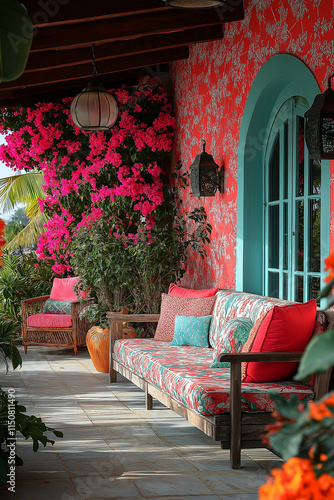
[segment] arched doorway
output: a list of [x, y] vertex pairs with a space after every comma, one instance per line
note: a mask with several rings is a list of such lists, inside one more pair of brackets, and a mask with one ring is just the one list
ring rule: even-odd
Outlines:
[[[304, 301], [315, 295], [321, 280], [321, 263], [329, 251], [330, 212], [329, 207], [330, 194], [329, 189], [330, 172], [328, 162], [322, 162], [321, 167], [309, 161], [307, 150], [303, 150], [306, 160], [299, 166], [299, 147], [303, 126], [303, 116], [319, 89], [317, 82], [307, 66], [296, 57], [284, 54], [274, 56], [261, 68], [254, 82], [245, 107], [240, 133], [238, 160], [238, 209], [236, 289]], [[298, 177], [303, 166], [302, 180], [306, 187], [302, 193], [298, 191]], [[321, 189], [321, 213], [319, 207], [319, 193], [313, 191], [312, 183], [316, 177], [317, 189]], [[315, 218], [319, 221], [320, 237], [317, 231]], [[317, 240], [319, 248], [314, 248]]]

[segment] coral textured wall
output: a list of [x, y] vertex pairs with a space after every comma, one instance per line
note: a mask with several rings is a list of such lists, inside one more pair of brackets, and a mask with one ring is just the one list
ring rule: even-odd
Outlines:
[[[208, 258], [204, 261], [193, 254], [189, 260], [187, 272], [183, 280], [184, 286], [205, 287], [216, 285], [222, 288], [235, 288], [237, 206], [237, 156], [239, 132], [244, 109], [251, 86], [259, 70], [267, 60], [275, 54], [284, 53], [295, 55], [308, 66], [315, 76], [322, 91], [327, 88], [327, 79], [334, 71], [334, 0], [244, 0], [246, 12], [244, 21], [226, 24], [224, 30], [224, 39], [220, 41], [193, 45], [190, 51], [190, 59], [174, 63], [172, 79], [177, 126], [175, 134], [174, 161], [180, 160], [186, 170], [201, 150], [201, 137], [207, 140], [206, 150], [213, 155], [215, 161], [225, 169], [224, 194], [217, 193], [215, 198], [189, 198], [184, 199], [185, 207], [193, 207], [204, 203], [213, 229], [211, 244], [208, 249]], [[334, 233], [333, 219], [331, 234]]]

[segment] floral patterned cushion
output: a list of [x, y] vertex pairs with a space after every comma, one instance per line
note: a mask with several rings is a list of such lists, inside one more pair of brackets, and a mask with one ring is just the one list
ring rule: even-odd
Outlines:
[[255, 324], [259, 317], [268, 312], [274, 305], [282, 306], [294, 303], [289, 301], [265, 297], [243, 292], [227, 291], [220, 290], [216, 295], [216, 300], [213, 312], [213, 319], [210, 326], [209, 339], [210, 346], [215, 348], [218, 337], [228, 321], [235, 318], [244, 317], [250, 318], [253, 324]]
[[175, 316], [175, 324], [174, 337], [171, 345], [188, 346], [209, 347], [208, 340], [208, 334], [209, 326], [212, 316], [197, 317], [189, 316], [190, 317], [182, 316]]
[[176, 297], [162, 293], [161, 312], [154, 338], [155, 341], [160, 341], [171, 342], [174, 336], [175, 320], [175, 316], [179, 315], [186, 316], [191, 316], [198, 317], [211, 315], [216, 298], [215, 296], [204, 298]]
[[[122, 364], [134, 372], [140, 377], [151, 383], [173, 398], [199, 413], [205, 415], [221, 414], [230, 411], [230, 373], [228, 369], [211, 369], [213, 349], [209, 348], [174, 346], [169, 343], [145, 339], [124, 339], [116, 341], [114, 348], [115, 358]], [[272, 412], [275, 406], [270, 396], [271, 391], [282, 394], [288, 399], [295, 393], [302, 403], [313, 399], [314, 394], [311, 386], [305, 383], [290, 381], [281, 381], [274, 383], [248, 384], [242, 383], [242, 411], [249, 412]]]
[[221, 332], [217, 339], [213, 355], [213, 361], [212, 368], [229, 368], [231, 363], [225, 362], [218, 362], [217, 357], [222, 353], [239, 353], [247, 341], [253, 325], [250, 318], [236, 318], [229, 320]]
[[48, 298], [45, 302], [45, 303], [43, 307], [43, 313], [48, 314], [70, 314], [71, 312], [71, 301], [65, 301], [55, 300]]

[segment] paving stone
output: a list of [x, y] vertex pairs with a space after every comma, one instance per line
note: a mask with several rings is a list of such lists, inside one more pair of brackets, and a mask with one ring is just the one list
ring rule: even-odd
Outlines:
[[158, 496], [172, 496], [176, 497], [181, 495], [196, 496], [200, 498], [204, 495], [209, 495], [213, 493], [202, 481], [193, 474], [173, 473], [165, 472], [167, 473], [160, 473], [137, 475], [132, 474], [131, 477], [133, 481], [143, 496], [150, 498], [154, 498]]
[[273, 454], [264, 450], [246, 450], [242, 455], [242, 470], [232, 472], [229, 465], [229, 453], [189, 423], [159, 403], [154, 401], [154, 409], [150, 411], [145, 410], [143, 392], [121, 376], [116, 384], [109, 384], [108, 375], [96, 372], [86, 350], [81, 348], [76, 358], [73, 354], [73, 350], [53, 348], [35, 347], [28, 350], [28, 355], [23, 357], [23, 368], [16, 373], [11, 372], [6, 380], [8, 387], [14, 387], [19, 400], [25, 404], [29, 413], [41, 416], [43, 421], [64, 433], [64, 439], [55, 438], [52, 433], [47, 434], [56, 441], [54, 446], [41, 447], [37, 453], [32, 452], [32, 443], [21, 438], [17, 442], [17, 451], [24, 461], [24, 465], [17, 473], [17, 494], [0, 492], [1, 500], [90, 500], [127, 500], [187, 500], [191, 498], [202, 500], [250, 500], [257, 498], [257, 488], [266, 482], [267, 472], [272, 464], [280, 463]]
[[113, 477], [107, 478], [92, 473], [83, 477], [73, 478], [73, 482], [77, 492], [82, 499], [96, 499], [96, 497], [103, 499], [111, 499], [118, 498], [134, 500], [140, 496], [138, 490], [133, 482], [127, 477]]

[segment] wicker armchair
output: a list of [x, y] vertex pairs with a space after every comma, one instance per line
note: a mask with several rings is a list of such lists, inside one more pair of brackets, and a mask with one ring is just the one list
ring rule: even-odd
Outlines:
[[71, 326], [65, 327], [43, 326], [44, 327], [27, 326], [27, 319], [31, 316], [36, 314], [43, 313], [43, 307], [49, 295], [43, 296], [27, 299], [21, 301], [22, 311], [22, 334], [23, 344], [26, 354], [28, 345], [66, 347], [74, 348], [75, 355], [77, 355], [77, 347], [86, 344], [86, 335], [91, 325], [86, 318], [80, 319], [80, 313], [88, 304], [93, 302], [93, 298], [83, 301], [71, 301]]

